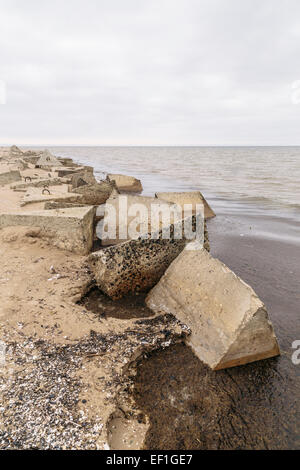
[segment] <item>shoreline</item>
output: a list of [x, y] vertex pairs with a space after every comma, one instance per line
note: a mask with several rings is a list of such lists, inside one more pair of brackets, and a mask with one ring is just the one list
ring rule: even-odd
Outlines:
[[153, 450], [158, 448], [178, 450], [193, 449], [221, 449], [225, 450], [244, 449], [250, 450], [285, 449], [299, 449], [299, 412], [300, 378], [299, 367], [291, 362], [292, 351], [291, 343], [300, 336], [300, 319], [299, 312], [300, 298], [298, 286], [300, 275], [300, 265], [294, 254], [294, 246], [286, 242], [272, 241], [255, 237], [240, 237], [239, 232], [228, 234], [222, 228], [222, 220], [216, 218], [208, 222], [208, 227], [212, 255], [221, 260], [252, 286], [261, 299], [265, 302], [281, 348], [281, 356], [250, 364], [221, 371], [214, 373], [196, 358], [189, 347], [185, 345], [176, 345], [163, 352], [155, 352], [139, 366], [134, 391], [136, 401], [143, 412], [148, 413], [151, 425], [146, 437], [146, 448]]
[[[7, 380], [9, 387], [4, 403], [14, 402], [4, 412], [4, 421], [15, 420], [20, 429], [9, 430], [14, 437], [10, 442], [0, 426], [0, 448], [30, 448], [38, 441], [41, 448], [59, 448], [63, 447], [62, 430], [66, 433], [65, 448], [117, 448], [132, 449], [141, 447], [154, 448], [159, 443], [161, 449], [215, 448], [216, 443], [210, 421], [216, 419], [212, 412], [216, 408], [219, 418], [224, 411], [234, 415], [226, 424], [222, 439], [225, 444], [263, 448], [279, 447], [280, 443], [289, 448], [296, 445], [294, 415], [297, 406], [292, 395], [300, 386], [294, 377], [297, 367], [290, 368], [288, 348], [299, 324], [295, 324], [299, 296], [295, 287], [300, 276], [300, 267], [293, 255], [293, 246], [288, 242], [269, 241], [257, 237], [258, 229], [246, 229], [240, 238], [242, 219], [237, 216], [219, 215], [208, 223], [212, 254], [225, 263], [253, 287], [266, 303], [283, 351], [282, 357], [263, 361], [216, 373], [208, 370], [192, 353], [189, 347], [182, 344], [184, 331], [180, 322], [161, 318], [144, 310], [142, 316], [135, 313], [136, 309], [143, 310], [143, 300], [138, 298], [120, 303], [120, 314], [116, 305], [100, 297], [82, 302], [94, 287], [84, 256], [55, 248], [49, 242], [19, 227], [0, 230], [2, 265], [0, 292], [3, 302], [1, 315], [2, 335], [9, 345], [5, 379], [1, 384], [2, 391]], [[258, 409], [271, 410], [267, 392], [273, 393], [271, 385], [260, 395], [255, 394], [255, 379], [264, 384], [270, 377], [279, 399], [274, 401], [276, 410], [274, 421], [270, 413], [267, 423], [271, 434], [275, 424], [278, 434], [263, 438], [255, 436], [257, 426], [263, 426], [257, 413], [257, 425], [251, 426], [249, 411], [245, 403], [239, 408], [240, 395], [243, 386], [248, 399], [260, 404]], [[188, 384], [185, 368], [190, 373], [193, 369], [200, 383], [190, 382], [192, 398], [180, 387], [172, 393], [171, 407], [166, 405], [169, 415], [161, 411], [167, 397], [159, 394], [176, 382]], [[52, 405], [58, 412], [59, 426], [48, 423], [54, 434], [49, 436], [43, 431], [39, 437], [34, 406], [47, 421]], [[285, 420], [281, 414], [283, 386], [292, 381], [291, 389], [286, 393], [288, 412]], [[179, 444], [170, 420], [175, 415], [180, 430], [180, 415], [185, 423]], [[203, 402], [203, 393], [211, 393], [217, 387], [220, 398], [214, 394], [207, 402]], [[53, 385], [53, 390], [38, 391], [42, 382]], [[60, 380], [64, 382], [64, 396], [54, 398], [58, 393]], [[281, 311], [289, 308], [288, 323], [282, 320]], [[152, 411], [159, 396], [161, 402], [158, 415]], [[24, 398], [22, 390], [24, 382], [32, 392]], [[140, 347], [141, 335], [146, 335], [148, 346]], [[204, 378], [211, 385], [207, 388], [198, 388]], [[228, 385], [228, 381], [238, 381], [238, 396], [236, 388]], [[206, 416], [199, 425], [198, 409]], [[171, 409], [179, 402], [179, 416]], [[286, 297], [291, 295], [292, 301], [284, 303], [283, 292]], [[28, 406], [29, 417], [20, 419]], [[37, 380], [34, 380], [30, 370], [37, 371]], [[175, 372], [173, 362], [182, 362]], [[39, 202], [31, 206], [36, 210], [41, 209]], [[19, 196], [11, 202], [13, 206], [21, 200]], [[31, 424], [30, 432], [25, 432], [28, 420]], [[278, 432], [281, 424], [285, 429], [285, 434]], [[261, 218], [256, 218], [256, 225], [261, 227]], [[195, 416], [191, 418], [191, 399]], [[276, 374], [284, 378], [276, 383]], [[236, 434], [231, 431], [237, 426], [239, 430]], [[191, 429], [195, 439], [190, 441]], [[165, 350], [166, 337], [170, 342]], [[224, 395], [220, 386], [227, 388]], [[150, 403], [143, 402], [148, 396]], [[234, 413], [230, 406], [235, 403]], [[249, 390], [247, 379], [252, 384]]]

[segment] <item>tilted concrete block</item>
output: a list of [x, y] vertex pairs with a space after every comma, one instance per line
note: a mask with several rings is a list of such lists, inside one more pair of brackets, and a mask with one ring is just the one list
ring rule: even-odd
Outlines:
[[[177, 226], [173, 224], [157, 233], [157, 238], [137, 239], [133, 239], [117, 245], [109, 247], [91, 254], [89, 258], [89, 262], [97, 284], [99, 288], [113, 299], [118, 299], [129, 293], [143, 291], [147, 290], [156, 284], [170, 264], [176, 258], [186, 245], [187, 241], [184, 234], [180, 239], [176, 239], [175, 236], [177, 229], [181, 230], [181, 226]], [[190, 219], [190, 225], [194, 225], [195, 221], [195, 215]], [[184, 226], [186, 228], [187, 220], [186, 218]]]
[[91, 251], [93, 243], [94, 220], [95, 212], [95, 208], [91, 207], [77, 207], [75, 208], [53, 210], [46, 210], [29, 212], [7, 213], [0, 214], [0, 228], [14, 226], [35, 227], [40, 228], [40, 237], [50, 240], [53, 245], [59, 248], [81, 254], [87, 254]]
[[97, 229], [97, 235], [101, 242], [102, 246], [107, 246], [121, 243], [131, 238], [129, 231], [131, 224], [137, 221], [136, 226], [137, 230], [141, 231], [143, 226], [146, 232], [151, 233], [152, 228], [154, 232], [177, 221], [181, 219], [181, 210], [174, 204], [151, 197], [147, 197], [135, 195], [120, 195], [116, 192], [113, 192], [106, 202], [102, 212], [112, 211], [116, 221], [116, 236], [110, 238], [106, 232], [107, 228], [104, 219], [102, 224]]
[[91, 205], [100, 205], [106, 202], [106, 201], [115, 189], [115, 183], [105, 181], [101, 181], [101, 182], [93, 184], [84, 185], [73, 189], [73, 193], [80, 194], [80, 202]]
[[110, 181], [115, 181], [117, 187], [120, 191], [129, 192], [138, 192], [138, 193], [143, 191], [143, 189], [141, 181], [134, 177], [120, 174], [108, 174], [107, 176]]
[[192, 191], [190, 192], [160, 192], [155, 195], [157, 198], [178, 204], [182, 206], [185, 204], [192, 204], [194, 212], [197, 204], [204, 204], [204, 213], [205, 219], [214, 218], [216, 215], [200, 191]]
[[185, 249], [171, 265], [159, 282], [147, 296], [146, 303], [155, 313], [171, 313], [188, 326], [193, 331], [188, 341], [194, 352], [201, 360], [215, 370], [227, 368], [275, 356], [280, 354], [278, 343], [265, 307], [252, 288], [239, 278], [226, 266], [218, 260], [211, 257], [206, 250], [191, 250]]

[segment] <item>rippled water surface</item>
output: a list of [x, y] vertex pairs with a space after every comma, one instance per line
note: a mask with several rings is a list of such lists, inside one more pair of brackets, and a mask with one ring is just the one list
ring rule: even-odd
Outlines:
[[217, 205], [221, 207], [228, 205], [228, 201], [235, 201], [235, 205], [247, 203], [261, 205], [263, 209], [288, 211], [288, 217], [294, 217], [300, 220], [300, 147], [49, 147], [55, 154], [72, 157], [77, 161], [93, 165], [98, 175], [107, 172], [115, 172], [131, 174], [142, 179], [145, 194], [151, 194], [157, 190], [191, 190], [200, 189], [209, 198], [214, 199]]

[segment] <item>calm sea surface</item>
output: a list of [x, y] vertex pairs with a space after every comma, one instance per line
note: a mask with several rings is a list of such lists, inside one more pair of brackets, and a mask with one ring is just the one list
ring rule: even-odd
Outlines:
[[49, 147], [54, 153], [63, 156], [71, 156], [77, 161], [92, 165], [99, 176], [103, 173], [110, 172], [117, 172], [131, 174], [142, 179], [145, 192], [151, 194], [157, 190], [195, 190], [200, 189], [207, 196], [216, 199], [225, 199], [240, 202], [257, 202], [266, 208], [295, 210], [295, 216], [300, 210], [300, 147], [147, 147]]
[[103, 178], [106, 172], [130, 174], [142, 180], [145, 195], [152, 195], [158, 191], [176, 191], [201, 190], [217, 214], [241, 216], [269, 218], [268, 228], [257, 227], [263, 236], [272, 236], [292, 242], [300, 241], [300, 147], [75, 147], [48, 147], [55, 155], [72, 157], [77, 162], [92, 165], [98, 178]]

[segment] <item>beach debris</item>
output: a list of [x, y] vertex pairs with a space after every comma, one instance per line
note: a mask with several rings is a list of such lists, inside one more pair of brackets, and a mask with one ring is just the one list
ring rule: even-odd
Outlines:
[[185, 249], [173, 262], [159, 282], [149, 293], [146, 300], [146, 305], [156, 313], [171, 313], [191, 328], [193, 334], [187, 339], [194, 352], [201, 360], [215, 370], [232, 367], [276, 356], [280, 354], [279, 346], [265, 307], [252, 288], [243, 281], [224, 264], [210, 256], [206, 250], [193, 250]]
[[204, 215], [205, 219], [209, 219], [215, 217], [216, 215], [200, 191], [193, 191], [189, 192], [161, 192], [154, 194], [157, 198], [178, 204], [182, 206], [185, 204], [192, 204], [193, 210], [195, 212], [197, 204], [204, 204]]
[[[40, 338], [36, 339], [23, 335], [21, 341], [14, 342], [10, 341], [7, 348], [11, 371], [8, 377], [0, 374], [0, 390], [2, 418], [0, 433], [0, 449], [103, 449], [108, 442], [108, 430], [111, 417], [119, 410], [120, 400], [127, 404], [128, 413], [135, 411], [130, 402], [130, 390], [133, 385], [133, 374], [138, 359], [154, 351], [161, 350], [181, 342], [190, 332], [188, 328], [171, 315], [164, 315], [158, 317], [138, 320], [133, 323], [131, 328], [125, 327], [119, 332], [109, 331], [99, 333], [91, 330], [89, 335], [85, 335], [71, 344], [56, 344]], [[86, 370], [87, 362], [99, 358], [104, 369], [101, 373], [101, 385], [102, 395], [95, 387], [96, 376], [91, 377]], [[86, 392], [95, 390], [98, 406], [95, 413], [89, 413], [85, 407], [87, 403]], [[60, 324], [53, 325], [59, 330]]]
[[80, 207], [64, 209], [58, 209], [55, 211], [46, 210], [27, 212], [5, 213], [0, 214], [0, 228], [16, 226], [30, 227], [31, 229], [36, 226], [39, 231], [39, 237], [50, 240], [53, 245], [66, 250], [81, 254], [89, 254], [93, 244], [94, 220], [95, 210], [93, 207]]
[[117, 187], [120, 191], [129, 192], [134, 192], [139, 193], [143, 191], [143, 189], [142, 184], [140, 180], [132, 176], [130, 176], [119, 174], [108, 174], [107, 177], [108, 181], [115, 181]]
[[[176, 240], [175, 235], [180, 229], [182, 232], [182, 225], [180, 220], [180, 223], [172, 224], [157, 232], [156, 236], [152, 237], [133, 239], [117, 245], [109, 247], [91, 254], [88, 259], [88, 262], [94, 275], [95, 280], [99, 288], [105, 293], [113, 299], [119, 299], [128, 293], [145, 291], [155, 285], [159, 280], [172, 261], [176, 258], [186, 245], [187, 241], [183, 230], [182, 237]], [[191, 216], [193, 217], [185, 219], [184, 224], [195, 225], [195, 216]]]

